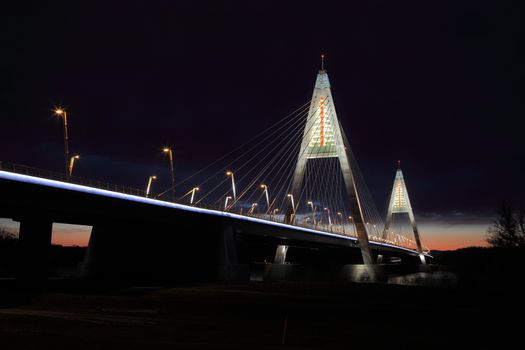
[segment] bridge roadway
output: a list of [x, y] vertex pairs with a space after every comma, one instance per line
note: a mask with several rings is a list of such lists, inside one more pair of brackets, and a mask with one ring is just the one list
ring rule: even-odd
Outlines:
[[[277, 245], [289, 245], [288, 258], [291, 262], [314, 266], [337, 266], [361, 263], [361, 255], [355, 238], [233, 213], [196, 207], [44, 178], [0, 170], [0, 216], [20, 222], [19, 261], [19, 278], [32, 280], [45, 278], [46, 258], [51, 243], [52, 223], [63, 223], [93, 226], [85, 261], [81, 267], [83, 275], [94, 278], [201, 279], [235, 279], [249, 274], [249, 266], [257, 262], [272, 261]], [[416, 251], [379, 242], [370, 242], [374, 255], [389, 258], [399, 258], [406, 264], [417, 264], [419, 257]]]

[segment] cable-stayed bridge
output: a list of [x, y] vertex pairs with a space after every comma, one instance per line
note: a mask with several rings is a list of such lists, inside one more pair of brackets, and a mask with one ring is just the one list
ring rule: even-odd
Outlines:
[[[155, 268], [161, 275], [175, 271], [182, 276], [195, 270], [212, 276], [218, 265], [221, 274], [226, 277], [254, 262], [290, 263], [363, 263], [367, 265], [404, 260], [425, 262], [428, 254], [421, 242], [401, 170], [397, 171], [385, 224], [375, 205], [337, 115], [327, 72], [321, 69], [317, 76], [312, 98], [294, 111], [247, 142], [187, 178], [173, 181], [173, 186], [160, 192], [153, 190], [151, 176], [146, 191], [121, 187], [4, 163], [0, 163], [0, 190], [4, 199], [0, 206], [0, 217], [9, 217], [21, 222], [20, 237], [23, 275], [31, 275], [38, 261], [45, 260], [45, 247], [50, 244], [52, 222], [93, 225], [93, 229], [84, 268], [90, 275], [110, 274], [130, 276], [139, 270], [145, 276]], [[407, 231], [394, 220], [401, 214], [408, 214], [411, 227]]]

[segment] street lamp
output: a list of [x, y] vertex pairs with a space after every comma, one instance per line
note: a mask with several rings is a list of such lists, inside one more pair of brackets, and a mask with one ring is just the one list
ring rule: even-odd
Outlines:
[[232, 198], [231, 196], [228, 196], [225, 198], [224, 211], [228, 210], [227, 209], [229, 200], [233, 199]]
[[190, 201], [190, 204], [193, 204], [194, 196], [195, 196], [195, 192], [200, 190], [199, 187], [194, 187], [191, 191], [192, 193]]
[[[337, 212], [337, 216], [341, 218], [341, 225], [343, 225], [342, 213], [341, 212]], [[337, 221], [336, 224], [337, 226]]]
[[76, 156], [72, 156], [70, 159], [68, 171], [69, 176], [71, 176], [72, 175], [74, 166], [75, 160], [77, 160], [81, 157], [78, 155], [74, 155]]
[[365, 229], [366, 233], [369, 237], [370, 233], [368, 232], [370, 231], [370, 227], [369, 229], [370, 224], [371, 223], [367, 222], [365, 224]]
[[332, 226], [332, 223], [330, 213], [330, 209], [325, 207], [324, 210], [327, 211], [328, 220], [329, 222], [329, 226]]
[[268, 211], [270, 208], [269, 196], [268, 191], [268, 186], [264, 184], [262, 184], [261, 187], [263, 189], [263, 193], [267, 194], [266, 195], [267, 209]]
[[175, 200], [175, 178], [174, 173], [173, 156], [172, 149], [168, 147], [166, 147], [163, 149], [163, 153], [167, 154], [169, 159], [170, 167], [171, 178], [172, 186], [172, 198], [174, 202]]
[[280, 209], [276, 208], [272, 211], [272, 215], [274, 219], [276, 214], [279, 210]]
[[294, 215], [295, 213], [295, 209], [294, 198], [292, 194], [287, 194], [287, 198], [288, 196], [291, 200], [291, 202]]
[[68, 164], [70, 160], [69, 157], [68, 134], [67, 112], [62, 108], [56, 108], [54, 112], [56, 116], [62, 117], [63, 121], [64, 129], [64, 145], [65, 159], [65, 163], [66, 175], [69, 175], [69, 164]]
[[348, 216], [349, 221], [352, 228], [352, 232], [353, 232], [355, 236], [356, 231], [355, 233], [356, 228], [355, 230], [355, 224], [353, 220], [353, 217], [352, 216]]
[[295, 219], [295, 207], [294, 198], [292, 194], [287, 194], [287, 198], [288, 196], [291, 200], [292, 208], [292, 213], [290, 222], [292, 225]]
[[252, 203], [251, 207], [248, 213], [248, 214], [252, 214], [254, 213], [254, 209], [257, 207], [257, 203]]
[[316, 225], [315, 214], [315, 209], [314, 205], [312, 201], [308, 201], [307, 204], [311, 206], [312, 212], [312, 218], [314, 225]]
[[150, 192], [151, 186], [153, 181], [157, 179], [158, 178], [154, 175], [149, 177], [146, 191], [146, 197], [148, 197]]
[[226, 174], [227, 176], [231, 176], [232, 183], [232, 187], [233, 197], [234, 201], [236, 201], [236, 190], [235, 185], [234, 176], [233, 172], [229, 171], [227, 171]]
[[[337, 212], [337, 216], [340, 217], [340, 221], [339, 225], [341, 226], [343, 234], [347, 234], [345, 233], [345, 229], [344, 220], [341, 212]], [[336, 224], [337, 226], [337, 223]]]

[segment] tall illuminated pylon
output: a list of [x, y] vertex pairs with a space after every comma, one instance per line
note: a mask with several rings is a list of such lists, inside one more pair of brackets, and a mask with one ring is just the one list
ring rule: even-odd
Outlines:
[[[423, 250], [418, 230], [408, 194], [402, 171], [400, 167], [400, 162], [398, 162], [398, 167], [396, 174], [388, 208], [384, 231], [383, 232], [383, 238], [386, 239], [389, 231], [392, 220], [394, 214], [408, 214], [417, 246], [417, 250], [422, 257]], [[424, 257], [421, 259], [424, 264]]]
[[[321, 69], [318, 73], [306, 123], [291, 188], [291, 197], [296, 199], [295, 203], [299, 203], [307, 162], [314, 159], [327, 158], [338, 158], [342, 172], [351, 212], [354, 218], [354, 223], [364, 263], [369, 265], [374, 263], [364, 222], [360, 200], [356, 189], [353, 172], [350, 165], [348, 152], [350, 148], [346, 143], [346, 139], [339, 122], [332, 97], [329, 80], [326, 70]], [[277, 250], [274, 262], [283, 263], [286, 257], [286, 249], [281, 245]], [[289, 206], [286, 212], [286, 222], [290, 224], [295, 222], [296, 207]]]

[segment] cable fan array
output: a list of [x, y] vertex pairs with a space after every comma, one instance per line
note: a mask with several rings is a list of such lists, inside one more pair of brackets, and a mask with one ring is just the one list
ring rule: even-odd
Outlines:
[[408, 214], [397, 214], [393, 215], [391, 223], [389, 229], [385, 232], [386, 234], [385, 241], [392, 243], [390, 244], [398, 245], [412, 249], [416, 249], [417, 246], [415, 241], [408, 237], [407, 233], [412, 232], [412, 227], [408, 218]]
[[[176, 184], [178, 189], [186, 188], [186, 192], [176, 200], [181, 203], [256, 217], [271, 221], [284, 222], [290, 207], [294, 213], [292, 225], [296, 225], [347, 236], [357, 236], [354, 221], [355, 215], [362, 215], [369, 240], [388, 243], [413, 249], [413, 240], [399, 233], [394, 240], [391, 235], [383, 239], [384, 222], [379, 214], [361, 171], [344, 135], [343, 136], [356, 190], [359, 198], [361, 213], [353, 213], [349, 208], [348, 194], [346, 190], [340, 163], [338, 157], [326, 158], [317, 158], [314, 154], [307, 162], [300, 194], [296, 199], [290, 191], [297, 161], [300, 155], [302, 138], [319, 130], [319, 123], [309, 122], [309, 115], [318, 111], [312, 111], [310, 105], [312, 101], [308, 101], [294, 111], [237, 148], [186, 178]], [[160, 196], [169, 192], [170, 188], [160, 194]], [[326, 113], [334, 112], [327, 109]]]

